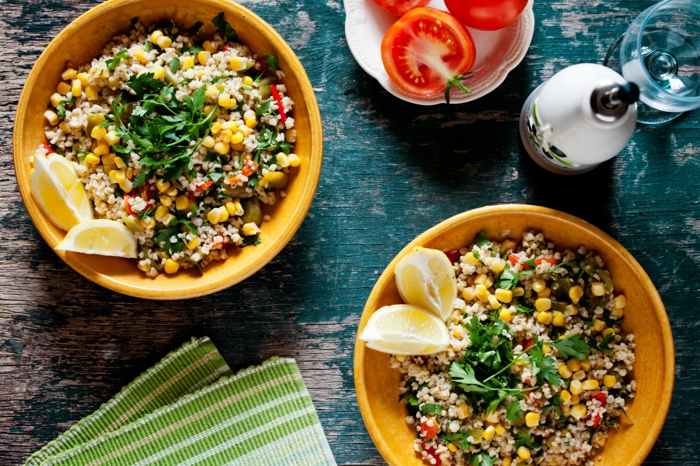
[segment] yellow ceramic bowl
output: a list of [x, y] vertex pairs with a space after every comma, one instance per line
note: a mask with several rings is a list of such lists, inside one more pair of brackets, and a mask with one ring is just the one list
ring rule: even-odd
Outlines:
[[29, 186], [30, 158], [40, 143], [45, 140], [43, 114], [50, 97], [61, 79], [61, 74], [67, 60], [80, 65], [100, 56], [103, 46], [116, 35], [129, 30], [131, 18], [138, 17], [143, 24], [150, 24], [166, 19], [188, 26], [198, 21], [205, 22], [199, 37], [205, 37], [216, 32], [210, 20], [223, 10], [226, 19], [238, 33], [241, 41], [259, 55], [278, 54], [280, 68], [284, 71], [287, 93], [295, 102], [293, 114], [298, 135], [295, 150], [303, 162], [291, 175], [285, 197], [263, 212], [272, 218], [262, 226], [261, 245], [240, 249], [231, 247], [228, 260], [215, 262], [206, 267], [202, 276], [195, 268], [172, 276], [161, 274], [155, 279], [146, 278], [137, 268], [136, 261], [60, 251], [55, 251], [68, 265], [87, 278], [103, 286], [121, 293], [150, 299], [179, 299], [197, 297], [218, 291], [244, 280], [268, 263], [291, 239], [309, 210], [316, 190], [322, 163], [322, 124], [319, 110], [311, 84], [299, 60], [283, 38], [268, 24], [249, 10], [235, 3], [219, 0], [110, 0], [90, 10], [75, 20], [53, 40], [39, 58], [28, 78], [18, 104], [13, 137], [14, 161], [20, 192], [29, 213], [41, 235], [53, 249], [66, 233], [54, 227], [41, 212], [31, 195]]
[[[449, 251], [469, 245], [477, 233], [483, 230], [491, 239], [502, 240], [506, 238], [519, 239], [522, 233], [530, 229], [541, 232], [561, 249], [584, 245], [601, 256], [611, 274], [616, 290], [627, 297], [624, 331], [635, 335], [637, 363], [633, 372], [637, 385], [637, 393], [627, 412], [635, 425], [622, 418], [619, 430], [613, 430], [601, 454], [603, 459], [597, 466], [636, 466], [642, 464], [660, 432], [668, 411], [673, 390], [675, 361], [671, 330], [664, 306], [652, 282], [638, 263], [619, 243], [597, 228], [573, 216], [547, 208], [523, 205], [499, 205], [472, 210], [450, 218], [420, 235], [399, 253], [380, 276], [365, 306], [358, 329], [358, 335], [364, 328], [371, 314], [383, 306], [402, 302], [395, 284], [394, 268], [398, 261], [417, 245]], [[405, 423], [407, 412], [403, 404], [398, 402], [400, 374], [389, 366], [388, 355], [366, 348], [364, 342], [356, 340], [354, 365], [356, 389], [360, 410], [368, 430], [381, 455], [391, 466], [423, 466], [422, 460], [413, 452], [412, 443], [417, 436], [416, 430]]]

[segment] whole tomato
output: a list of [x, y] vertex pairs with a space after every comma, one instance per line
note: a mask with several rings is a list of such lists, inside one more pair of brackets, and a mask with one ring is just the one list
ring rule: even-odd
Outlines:
[[372, 0], [377, 4], [381, 6], [388, 11], [396, 15], [402, 16], [403, 15], [412, 9], [425, 6], [430, 0]]
[[527, 0], [445, 0], [445, 4], [450, 13], [467, 26], [475, 29], [484, 30], [497, 30], [505, 27], [513, 23], [522, 12], [527, 4]]

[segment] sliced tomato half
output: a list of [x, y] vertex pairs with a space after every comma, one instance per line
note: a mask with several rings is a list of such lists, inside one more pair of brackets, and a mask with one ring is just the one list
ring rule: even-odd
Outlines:
[[400, 89], [411, 96], [427, 98], [432, 97], [444, 91], [448, 104], [450, 88], [455, 86], [468, 93], [470, 92], [461, 81], [469, 78], [467, 73], [476, 61], [476, 51], [473, 39], [465, 26], [448, 13], [431, 8], [417, 8], [408, 12], [388, 30], [383, 39], [381, 47], [383, 64], [392, 82]]
[[374, 2], [382, 7], [391, 13], [401, 16], [403, 15], [412, 9], [425, 6], [430, 0], [374, 0]]

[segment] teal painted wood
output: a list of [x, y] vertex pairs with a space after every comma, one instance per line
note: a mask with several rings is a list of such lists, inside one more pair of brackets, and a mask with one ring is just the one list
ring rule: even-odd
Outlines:
[[[259, 273], [235, 287], [201, 299], [168, 303], [151, 302], [120, 296], [88, 282], [61, 262], [40, 238], [19, 200], [8, 141], [0, 151], [0, 390], [0, 464], [16, 464], [105, 401], [136, 376], [191, 336], [209, 335], [234, 370], [259, 363], [273, 355], [296, 357], [339, 465], [384, 464], [366, 432], [354, 396], [352, 357], [355, 333], [362, 307], [377, 277], [396, 253], [419, 233], [454, 214], [483, 205], [518, 202], [548, 206], [579, 216], [611, 234], [637, 258], [658, 288], [670, 316], [677, 353], [677, 377], [671, 411], [660, 437], [645, 465], [698, 465], [695, 440], [700, 434], [700, 401], [697, 395], [700, 312], [694, 302], [700, 268], [700, 111], [692, 112], [669, 128], [638, 128], [629, 146], [615, 159], [588, 174], [568, 179], [546, 173], [529, 159], [518, 142], [517, 123], [522, 102], [536, 86], [571, 63], [600, 62], [608, 46], [651, 1], [610, 0], [606, 2], [568, 1], [536, 2], [537, 29], [528, 55], [496, 92], [469, 104], [426, 108], [405, 103], [388, 94], [354, 62], [344, 39], [344, 10], [339, 0], [253, 0], [242, 2], [273, 25], [297, 52], [316, 90], [325, 125], [325, 160], [318, 191], [309, 215], [290, 244]], [[44, 46], [67, 24], [96, 2], [2, 0], [0, 23], [0, 136], [10, 142], [15, 106], [25, 78]]]

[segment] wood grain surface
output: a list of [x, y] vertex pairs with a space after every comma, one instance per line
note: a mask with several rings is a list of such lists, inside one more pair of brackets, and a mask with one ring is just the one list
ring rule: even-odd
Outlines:
[[14, 177], [11, 142], [14, 113], [24, 81], [43, 48], [63, 28], [98, 1], [58, 0], [0, 0], [0, 136], [4, 142], [0, 155], [0, 465], [16, 464], [99, 406], [140, 373], [191, 336], [210, 335], [234, 370], [276, 355], [296, 357], [337, 460], [340, 465], [384, 465], [365, 429], [354, 395], [352, 358], [356, 326], [363, 306], [378, 275], [402, 247], [422, 231], [452, 215], [479, 206], [501, 203], [527, 203], [556, 208], [578, 216], [611, 234], [637, 258], [658, 288], [670, 316], [677, 354], [677, 374], [674, 398], [665, 428], [645, 465], [700, 465], [695, 442], [700, 433], [699, 365], [700, 311], [690, 299], [700, 286], [700, 111], [691, 112], [667, 128], [638, 127], [630, 144], [620, 156], [583, 176], [566, 178], [546, 173], [528, 158], [519, 142], [517, 121], [524, 100], [537, 85], [572, 63], [601, 62], [606, 48], [651, 1], [538, 0], [534, 7], [537, 26], [529, 54], [497, 91], [475, 102], [454, 106], [421, 107], [403, 102], [387, 93], [355, 63], [344, 38], [344, 6], [337, 0], [250, 0], [242, 2], [274, 26], [297, 52], [316, 90], [325, 126], [325, 162], [314, 204], [295, 238], [271, 263], [247, 281], [211, 296], [188, 301], [152, 302], [125, 297], [94, 285], [65, 265], [43, 242], [23, 208]]

